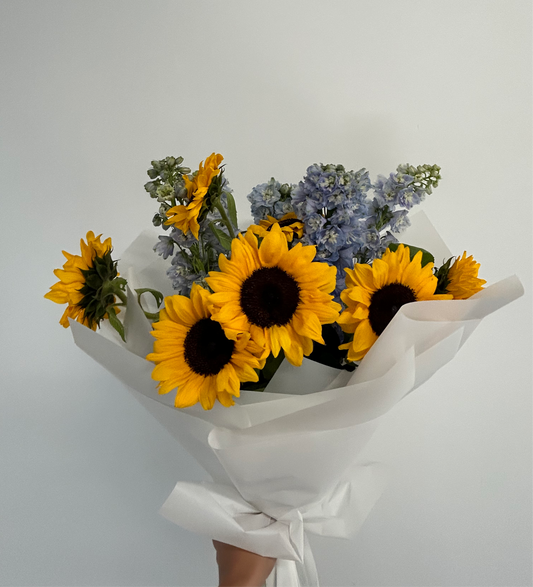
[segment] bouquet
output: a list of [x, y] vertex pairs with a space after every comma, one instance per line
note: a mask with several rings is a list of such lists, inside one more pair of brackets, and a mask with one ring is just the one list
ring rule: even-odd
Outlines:
[[[220, 155], [212, 153], [194, 174], [176, 157], [152, 162], [145, 190], [160, 204], [152, 223], [168, 233], [157, 237], [143, 232], [117, 261], [112, 258], [112, 241], [88, 232], [79, 256], [64, 252], [67, 260], [46, 298], [68, 305], [59, 323], [72, 329], [75, 343], [127, 385], [136, 399], [188, 450], [209, 473], [213, 482], [177, 484], [161, 509], [162, 515], [185, 528], [277, 560], [267, 585], [319, 585], [318, 575], [306, 533], [349, 538], [360, 527], [385, 485], [380, 464], [361, 461], [360, 454], [384, 413], [450, 361], [483, 317], [523, 294], [522, 285], [514, 276], [485, 288], [472, 255], [452, 256], [425, 216], [419, 212], [410, 222], [409, 211], [436, 188], [441, 177], [437, 165], [400, 165], [395, 172], [372, 183], [366, 170], [348, 171], [341, 165], [312, 165], [298, 184], [282, 184], [274, 179], [254, 187], [249, 195], [254, 223], [244, 233], [238, 229], [236, 206]], [[403, 243], [394, 236], [404, 231]]]

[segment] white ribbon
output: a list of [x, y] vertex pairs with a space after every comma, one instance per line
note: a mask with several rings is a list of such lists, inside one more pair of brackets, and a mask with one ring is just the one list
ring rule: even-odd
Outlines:
[[295, 587], [299, 586], [314, 587], [319, 587], [319, 582], [315, 560], [307, 537], [304, 532], [304, 541], [303, 564], [294, 561], [278, 558], [273, 570], [267, 579], [265, 587]]
[[266, 587], [319, 587], [319, 579], [314, 558], [306, 532], [347, 538], [356, 532], [381, 494], [385, 484], [385, 480], [382, 469], [375, 463], [366, 463], [355, 466], [349, 474], [350, 479], [341, 481], [331, 493], [320, 501], [300, 509], [290, 509], [273, 505], [271, 513], [276, 510], [276, 517], [263, 512], [245, 500], [234, 487], [210, 482], [194, 483], [178, 482], [159, 512], [164, 517], [186, 529], [264, 556], [277, 558], [276, 566], [267, 580]]

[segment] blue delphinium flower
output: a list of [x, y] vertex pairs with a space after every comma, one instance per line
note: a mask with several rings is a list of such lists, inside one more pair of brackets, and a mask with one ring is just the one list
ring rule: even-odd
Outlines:
[[181, 295], [189, 296], [193, 283], [201, 281], [206, 276], [199, 273], [194, 272], [189, 262], [179, 254], [173, 257], [171, 265], [167, 270], [167, 275], [171, 280], [173, 288], [178, 291]]
[[172, 227], [169, 235], [158, 235], [159, 242], [154, 246], [154, 251], [165, 259], [171, 257], [171, 265], [166, 272], [172, 283], [173, 288], [183, 295], [189, 295], [193, 283], [205, 284], [204, 280], [210, 271], [219, 270], [218, 259], [220, 253], [228, 253], [211, 230], [208, 223], [217, 218], [217, 213], [210, 214], [200, 223], [199, 240], [195, 239], [189, 232], [185, 236], [181, 230]]
[[[199, 237], [198, 241], [192, 236], [189, 240], [177, 229], [177, 237], [181, 236], [181, 240], [175, 241], [176, 250], [171, 260], [171, 264], [167, 271], [167, 275], [172, 282], [172, 286], [181, 295], [189, 295], [194, 282], [206, 287], [205, 279], [211, 271], [219, 270], [218, 260], [220, 253], [227, 254], [227, 253], [209, 227], [210, 218], [208, 217], [200, 222]], [[155, 245], [161, 249], [167, 244], [163, 240], [164, 244]]]
[[159, 242], [152, 248], [156, 253], [166, 259], [173, 254], [175, 243], [171, 236], [161, 235], [163, 236], [158, 236]]
[[295, 186], [282, 185], [273, 178], [269, 182], [256, 186], [248, 197], [252, 205], [252, 214], [256, 223], [270, 215], [280, 218], [285, 213], [294, 211], [304, 225], [303, 244], [316, 246], [316, 259], [336, 266], [338, 270], [336, 297], [344, 286], [344, 267], [353, 267], [353, 262], [368, 263], [382, 255], [390, 243], [398, 241], [393, 233], [399, 233], [409, 226], [408, 212], [413, 206], [418, 204], [437, 186], [440, 179], [440, 168], [435, 165], [425, 165], [414, 167], [408, 164], [398, 166], [397, 171], [387, 176], [379, 176], [373, 186], [365, 169], [356, 172], [348, 171], [341, 165], [314, 164], [309, 167], [304, 178]]
[[317, 260], [327, 262], [337, 267], [337, 286], [334, 294], [337, 298], [344, 286], [344, 267], [352, 265], [348, 259], [353, 259], [354, 247], [357, 243], [362, 244], [362, 222], [368, 213], [366, 195], [371, 185], [366, 169], [355, 172], [347, 170], [341, 165], [331, 165], [315, 164], [308, 167], [306, 176], [292, 191], [291, 198], [296, 214], [305, 225], [303, 243], [317, 246]]
[[410, 225], [408, 214], [410, 209], [424, 200], [425, 196], [432, 193], [432, 188], [437, 186], [440, 179], [440, 167], [433, 165], [422, 165], [415, 168], [409, 164], [399, 165], [395, 173], [391, 173], [388, 178], [379, 175], [373, 186], [374, 197], [369, 206], [369, 213], [365, 222], [366, 232], [363, 244], [355, 255], [355, 262], [370, 262], [374, 259], [382, 256], [389, 244], [398, 241], [392, 233], [400, 233]]
[[392, 213], [392, 217], [389, 223], [390, 229], [392, 232], [399, 233], [404, 231], [411, 224], [408, 216], [409, 210], [400, 209]]
[[268, 182], [255, 186], [247, 198], [251, 203], [251, 212], [256, 225], [261, 220], [266, 219], [268, 215], [279, 218], [285, 214], [293, 211], [293, 209], [290, 197], [292, 187], [287, 184], [282, 184], [273, 178]]
[[179, 250], [180, 248], [187, 249], [197, 240], [188, 232], [188, 235], [184, 235], [181, 230], [171, 226], [169, 235], [162, 235], [158, 236], [159, 242], [152, 248], [156, 253], [166, 259], [174, 254], [175, 247]]

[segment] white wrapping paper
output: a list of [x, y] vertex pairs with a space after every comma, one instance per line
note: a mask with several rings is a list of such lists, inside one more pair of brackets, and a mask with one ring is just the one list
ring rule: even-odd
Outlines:
[[[178, 482], [159, 513], [184, 528], [278, 560], [267, 582], [267, 587], [319, 587], [317, 571], [306, 533], [349, 538], [357, 531], [384, 489], [386, 476], [379, 464], [362, 461], [359, 455], [379, 423], [379, 418], [454, 357], [483, 317], [524, 294], [516, 275], [486, 288], [468, 300], [417, 302], [403, 306], [353, 374], [333, 369], [305, 360], [301, 369], [284, 362], [265, 392], [242, 391], [236, 405], [227, 409], [217, 403], [211, 411], [205, 411], [198, 405], [180, 410], [173, 408], [174, 394], [160, 396], [150, 375], [154, 365], [143, 358], [152, 348], [151, 326], [130, 293], [125, 322], [126, 344], [110, 331], [94, 332], [76, 322], [70, 322], [76, 344], [125, 384], [140, 403], [185, 447], [209, 473], [213, 481], [198, 484]], [[118, 268], [132, 287], [152, 287], [171, 295], [165, 272], [166, 264], [150, 250], [156, 239], [145, 232], [125, 251]], [[430, 249], [438, 260], [451, 255], [423, 213], [412, 216], [413, 225], [401, 241]]]

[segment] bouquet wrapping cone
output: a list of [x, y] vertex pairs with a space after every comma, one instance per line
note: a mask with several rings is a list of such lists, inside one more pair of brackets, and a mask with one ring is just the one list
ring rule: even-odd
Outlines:
[[[451, 360], [484, 317], [524, 294], [519, 278], [512, 276], [484, 289], [467, 300], [415, 302], [402, 307], [354, 372], [340, 371], [305, 360], [299, 369], [284, 362], [264, 392], [242, 391], [235, 406], [227, 409], [217, 402], [211, 411], [204, 411], [199, 404], [187, 409], [174, 409], [174, 394], [159, 395], [151, 375], [153, 365], [144, 358], [152, 349], [151, 327], [130, 290], [125, 320], [126, 344], [110, 333], [95, 332], [72, 320], [71, 327], [76, 344], [126, 385], [136, 399], [189, 451], [211, 476], [213, 482], [193, 483], [178, 482], [161, 509], [161, 514], [182, 527], [259, 554], [277, 558], [277, 563], [267, 582], [267, 587], [319, 586], [318, 575], [306, 533], [349, 538], [356, 533], [384, 489], [386, 477], [380, 464], [363, 461], [359, 455], [379, 423], [379, 418]], [[164, 271], [165, 264], [151, 252], [154, 240], [145, 232], [124, 253], [118, 268], [132, 288], [141, 285], [169, 290]], [[423, 213], [414, 216], [409, 238], [401, 236], [404, 242], [430, 249], [437, 257], [451, 255]]]

